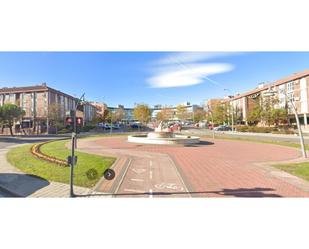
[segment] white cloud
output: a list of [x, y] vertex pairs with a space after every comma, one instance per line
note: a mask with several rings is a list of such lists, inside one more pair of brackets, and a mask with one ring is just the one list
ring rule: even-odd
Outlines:
[[162, 65], [175, 64], [180, 62], [185, 63], [204, 61], [211, 59], [222, 57], [229, 56], [236, 54], [235, 52], [180, 52], [176, 53], [170, 53], [162, 58], [156, 61], [155, 60], [155, 64]]
[[224, 63], [194, 63], [196, 62], [200, 62], [211, 59], [224, 56], [230, 55], [233, 53], [217, 52], [183, 52], [181, 53], [172, 53], [155, 62], [156, 68], [153, 69], [154, 76], [153, 76], [147, 80], [150, 87], [157, 88], [161, 88], [182, 87], [194, 85], [199, 84], [206, 80], [212, 81], [214, 80], [209, 79], [208, 76], [221, 73], [227, 72], [233, 70], [234, 66], [230, 64]]
[[156, 76], [152, 77], [148, 80], [149, 85], [154, 88], [164, 88], [177, 87], [181, 87], [199, 84], [203, 82], [208, 76], [220, 73], [231, 71], [234, 67], [232, 65], [224, 63], [212, 63], [207, 64], [188, 64], [183, 66], [185, 67], [172, 70], [169, 68], [166, 70], [161, 70]]

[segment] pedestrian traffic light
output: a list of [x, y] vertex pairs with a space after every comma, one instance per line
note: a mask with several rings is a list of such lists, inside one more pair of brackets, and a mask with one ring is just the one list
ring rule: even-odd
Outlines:
[[72, 125], [73, 123], [73, 119], [70, 117], [66, 117], [66, 124], [68, 125]]
[[77, 126], [82, 126], [83, 121], [82, 118], [78, 117], [77, 119], [76, 117], [76, 122]]

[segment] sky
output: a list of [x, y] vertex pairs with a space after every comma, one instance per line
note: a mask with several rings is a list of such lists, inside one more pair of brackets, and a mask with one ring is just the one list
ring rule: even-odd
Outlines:
[[169, 105], [175, 105], [186, 102], [194, 104], [202, 104], [206, 99], [217, 98], [244, 92], [256, 87], [260, 82], [271, 82], [292, 74], [309, 68], [309, 52], [303, 52], [162, 52], [0, 52], [0, 87], [4, 87], [38, 85], [44, 82], [51, 87], [77, 97], [85, 93], [86, 99], [90, 101], [104, 102], [111, 106], [123, 105], [127, 107], [132, 107], [137, 103], [145, 103], [151, 106], [156, 104]]

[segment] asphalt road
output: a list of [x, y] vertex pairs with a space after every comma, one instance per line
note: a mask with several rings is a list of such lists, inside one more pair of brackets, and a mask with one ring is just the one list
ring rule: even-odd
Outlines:
[[0, 188], [0, 198], [7, 197], [15, 197], [15, 196], [8, 192], [4, 189]]
[[[287, 135], [267, 134], [260, 134], [256, 133], [248, 134], [244, 133], [238, 134], [240, 133], [223, 132], [215, 132], [215, 136], [219, 138], [222, 137], [244, 138], [259, 140], [268, 141], [278, 141], [295, 143], [299, 143], [299, 137], [294, 135]], [[212, 131], [205, 129], [189, 129], [182, 132], [196, 135], [201, 136], [205, 135], [212, 136]], [[304, 135], [304, 140], [306, 144], [309, 144], [309, 136]]]

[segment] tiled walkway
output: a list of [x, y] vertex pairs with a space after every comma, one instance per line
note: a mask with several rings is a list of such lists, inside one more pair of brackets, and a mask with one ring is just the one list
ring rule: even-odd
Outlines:
[[[92, 146], [104, 148], [105, 152], [141, 155], [144, 153], [157, 153], [169, 155], [177, 166], [179, 172], [192, 196], [207, 197], [309, 197], [309, 184], [298, 178], [272, 168], [263, 164], [270, 162], [277, 162], [297, 159], [300, 155], [298, 150], [291, 148], [269, 144], [224, 140], [204, 141], [199, 145], [187, 147], [179, 146], [143, 145], [128, 143], [125, 137], [115, 137], [111, 138], [102, 138], [95, 140], [87, 141], [88, 149]], [[177, 197], [177, 192], [173, 195]]]

